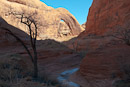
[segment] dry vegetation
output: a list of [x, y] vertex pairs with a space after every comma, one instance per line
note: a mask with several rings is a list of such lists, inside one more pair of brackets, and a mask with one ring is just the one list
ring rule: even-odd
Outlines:
[[31, 64], [27, 64], [27, 60], [24, 58], [19, 54], [2, 54], [1, 52], [1, 55], [0, 60], [1, 58], [0, 65], [0, 87], [58, 87], [60, 84], [55, 80], [51, 81], [53, 80], [51, 80], [47, 77], [44, 76], [46, 75], [42, 76], [38, 76], [40, 77], [37, 79], [32, 78], [32, 70], [31, 66], [32, 68]]

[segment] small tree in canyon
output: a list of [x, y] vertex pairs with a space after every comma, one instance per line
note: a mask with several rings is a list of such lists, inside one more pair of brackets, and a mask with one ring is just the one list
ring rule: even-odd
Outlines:
[[119, 26], [118, 25], [117, 30], [114, 35], [111, 35], [114, 37], [122, 41], [129, 46], [130, 46], [130, 28], [126, 28]]
[[33, 52], [31, 52], [27, 46], [24, 42], [24, 41], [21, 40], [20, 37], [19, 37], [10, 30], [10, 29], [2, 27], [3, 29], [7, 31], [8, 34], [12, 36], [19, 42], [20, 42], [23, 47], [24, 47], [28, 54], [33, 64], [33, 68], [34, 72], [33, 73], [33, 77], [36, 78], [38, 77], [38, 66], [37, 62], [38, 58], [37, 53], [37, 47], [36, 47], [38, 32], [37, 34], [38, 30], [38, 26], [37, 28], [38, 24], [38, 23], [35, 19], [37, 14], [36, 10], [33, 14], [29, 15], [24, 14], [26, 13], [20, 13], [12, 12], [13, 11], [9, 12], [10, 16], [12, 14], [13, 15], [17, 18], [21, 20], [20, 21], [21, 23], [26, 25], [29, 33], [30, 42], [31, 46]]

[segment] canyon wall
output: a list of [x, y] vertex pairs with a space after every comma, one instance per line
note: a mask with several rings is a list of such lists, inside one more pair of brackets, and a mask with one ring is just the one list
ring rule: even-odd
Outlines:
[[[124, 43], [122, 41], [118, 40], [111, 36], [104, 36], [108, 33], [111, 32], [111, 33], [119, 29], [124, 28], [130, 29], [130, 1], [126, 0], [93, 0], [92, 6], [90, 7], [88, 16], [86, 24], [86, 30], [82, 33], [79, 35], [78, 40], [80, 40], [79, 45], [81, 49], [85, 48], [86, 52], [87, 53], [85, 57], [82, 61], [80, 67], [80, 72], [87, 80], [90, 79], [105, 79], [118, 78], [122, 78], [124, 72], [122, 71], [125, 65], [126, 67], [130, 60], [130, 53], [129, 55], [130, 50], [130, 46], [128, 46]], [[107, 87], [106, 85], [104, 86], [100, 86], [103, 87]]]
[[117, 26], [123, 26], [125, 28], [130, 28], [129, 24], [130, 22], [130, 2], [127, 0], [93, 0], [92, 6], [90, 8], [86, 24], [86, 31], [85, 33], [89, 34], [93, 33], [91, 34], [96, 34], [101, 35], [106, 33], [110, 31], [110, 30], [113, 31], [117, 28], [119, 27]]

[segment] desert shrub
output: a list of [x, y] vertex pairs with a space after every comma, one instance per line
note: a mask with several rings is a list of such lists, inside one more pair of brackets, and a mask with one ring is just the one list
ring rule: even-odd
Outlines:
[[111, 36], [113, 36], [118, 39], [122, 41], [127, 45], [130, 46], [130, 28], [126, 28], [119, 26], [118, 25], [116, 32]]
[[114, 83], [115, 87], [130, 87], [130, 82], [129, 82], [125, 80], [119, 80]]
[[121, 69], [122, 73], [123, 73], [123, 77], [119, 80], [118, 80], [114, 83], [115, 87], [130, 87], [130, 65], [129, 64], [125, 64], [124, 66], [124, 63]]
[[55, 87], [60, 87], [60, 84], [57, 79], [50, 76], [51, 75], [45, 72], [43, 72], [38, 75], [40, 75], [40, 79], [46, 84], [44, 85], [48, 87], [55, 86], [53, 87], [57, 86]]
[[10, 87], [10, 84], [6, 82], [0, 80], [0, 87]]
[[9, 58], [6, 58], [2, 60], [1, 58], [0, 65], [0, 87], [7, 87], [11, 85], [13, 83], [18, 81], [18, 78], [23, 78], [24, 76], [23, 72], [25, 71], [24, 65], [23, 67], [20, 62], [22, 62], [22, 60], [14, 58], [16, 57], [13, 57], [17, 55], [10, 55]]
[[[22, 59], [19, 54], [10, 54], [12, 55], [8, 54], [10, 55], [5, 55], [4, 58], [1, 58], [0, 56], [1, 61], [0, 62], [0, 87], [59, 87], [59, 85], [57, 81], [55, 80], [50, 79], [48, 76], [48, 75], [45, 74], [44, 77], [40, 76], [38, 77], [40, 78], [36, 79], [32, 78], [32, 75], [34, 74], [30, 74], [30, 70], [27, 70], [29, 66], [25, 66], [26, 64], [24, 59], [23, 61], [23, 57]], [[4, 55], [3, 53], [2, 55]]]
[[125, 65], [123, 68], [124, 76], [124, 80], [126, 80], [130, 82], [130, 65]]

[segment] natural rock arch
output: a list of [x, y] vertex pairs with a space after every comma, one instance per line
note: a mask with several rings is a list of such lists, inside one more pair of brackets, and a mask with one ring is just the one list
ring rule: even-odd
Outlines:
[[[53, 39], [57, 39], [58, 37], [58, 26], [60, 22], [60, 20], [63, 20], [69, 28], [70, 30], [69, 36], [76, 36], [80, 34], [83, 30], [83, 29], [78, 22], [74, 16], [67, 10], [63, 8], [59, 8], [55, 9], [51, 7], [46, 5], [38, 0], [34, 1], [36, 0], [27, 1], [23, 0], [3, 0], [0, 2], [0, 6], [2, 9], [0, 11], [0, 15], [2, 15], [2, 19], [3, 18], [10, 24], [26, 32], [27, 32], [26, 30], [26, 26], [25, 26], [18, 22], [20, 21], [17, 19], [12, 15], [7, 14], [10, 9], [16, 11], [14, 12], [19, 12], [23, 13], [23, 12], [28, 15], [29, 14], [34, 14], [32, 13], [37, 12], [37, 15], [35, 16], [37, 21], [40, 25], [38, 29], [38, 39], [51, 39], [49, 38]], [[7, 16], [4, 15], [6, 12]], [[22, 3], [27, 3], [23, 5]], [[36, 2], [37, 3], [32, 3], [32, 2]], [[5, 4], [6, 6], [6, 7], [4, 6]], [[16, 8], [18, 9], [15, 9]]]
[[58, 36], [61, 37], [71, 35], [71, 31], [69, 27], [65, 22], [64, 20], [60, 20], [58, 27]]
[[70, 30], [72, 35], [78, 35], [81, 31], [82, 30], [80, 25], [72, 16], [68, 15], [62, 15], [61, 18], [61, 20], [65, 20], [64, 21], [68, 26]]
[[59, 12], [59, 16], [60, 20], [63, 20], [68, 26], [71, 32], [71, 35], [76, 35], [80, 34], [83, 29], [78, 22], [74, 16], [65, 9], [63, 8], [59, 8], [57, 9]]

